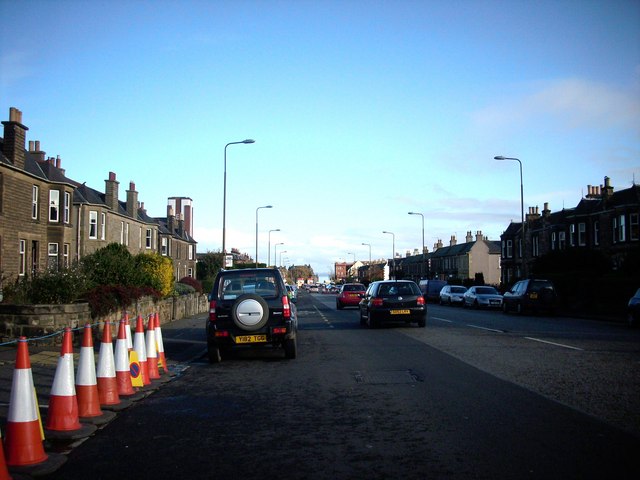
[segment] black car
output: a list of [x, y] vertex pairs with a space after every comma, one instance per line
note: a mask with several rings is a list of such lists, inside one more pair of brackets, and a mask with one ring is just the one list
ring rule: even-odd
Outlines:
[[502, 306], [504, 312], [514, 311], [518, 313], [522, 313], [526, 310], [536, 313], [543, 310], [549, 313], [553, 313], [557, 305], [557, 297], [554, 285], [551, 281], [543, 279], [526, 279], [515, 283], [509, 291], [504, 293]]
[[210, 363], [218, 363], [230, 349], [237, 348], [270, 346], [283, 348], [286, 358], [293, 359], [297, 354], [297, 322], [295, 306], [290, 302], [285, 284], [279, 271], [274, 268], [250, 268], [252, 269], [223, 270], [218, 273], [209, 297], [210, 304], [209, 317], [206, 327], [208, 355]]
[[637, 326], [640, 322], [640, 289], [638, 289], [633, 297], [629, 300], [628, 305], [627, 311], [628, 317], [628, 324], [631, 326]]
[[425, 327], [426, 323], [427, 309], [421, 290], [415, 282], [406, 280], [393, 280], [389, 281], [379, 281], [371, 283], [359, 304], [360, 314], [360, 324], [375, 328], [386, 322], [403, 322], [407, 323], [416, 322], [419, 327]]

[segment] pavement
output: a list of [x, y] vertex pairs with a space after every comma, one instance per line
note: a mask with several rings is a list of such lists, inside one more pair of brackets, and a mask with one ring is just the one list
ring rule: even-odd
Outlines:
[[[140, 389], [134, 400], [130, 401], [121, 396], [122, 408], [100, 407], [104, 410], [118, 411], [129, 407], [132, 401], [139, 401], [160, 388], [166, 383], [176, 378], [187, 369], [190, 362], [203, 356], [206, 349], [204, 338], [204, 324], [207, 314], [198, 315], [166, 323], [161, 326], [164, 347], [169, 373], [164, 373], [161, 368], [161, 379], [152, 381], [150, 385]], [[29, 355], [34, 385], [42, 419], [44, 423], [48, 412], [49, 398], [61, 352], [61, 336], [54, 335], [43, 339], [29, 339]], [[16, 342], [7, 342], [0, 345], [0, 432], [5, 432], [17, 352]], [[67, 454], [78, 444], [77, 439], [65, 442], [45, 436], [44, 447], [47, 454]], [[36, 468], [11, 468], [10, 472], [14, 479], [39, 477], [52, 472], [48, 468], [41, 472]], [[78, 329], [74, 336], [74, 371], [77, 371], [82, 333], [82, 329]], [[94, 352], [97, 369], [100, 342], [94, 342]], [[60, 464], [64, 463], [64, 457]], [[113, 345], [115, 349], [115, 338]]]

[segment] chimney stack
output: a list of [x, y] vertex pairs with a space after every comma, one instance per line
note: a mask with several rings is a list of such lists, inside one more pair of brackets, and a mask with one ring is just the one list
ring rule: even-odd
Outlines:
[[452, 235], [450, 239], [450, 246], [455, 246], [457, 244], [457, 240], [455, 235]]
[[112, 210], [117, 213], [119, 210], [118, 205], [118, 197], [119, 183], [116, 179], [116, 174], [113, 172], [109, 172], [109, 176], [108, 180], [105, 180], [105, 201], [108, 207]]
[[27, 127], [22, 124], [22, 112], [14, 107], [10, 107], [10, 117], [9, 121], [2, 121], [4, 128], [4, 132], [2, 152], [14, 166], [22, 170], [25, 170], [25, 155], [26, 135]]
[[476, 233], [476, 242], [483, 240], [482, 230], [478, 230]]
[[138, 192], [136, 191], [135, 184], [132, 180], [129, 185], [129, 188], [126, 192], [127, 196], [126, 207], [127, 215], [135, 219], [137, 217], [138, 197]]

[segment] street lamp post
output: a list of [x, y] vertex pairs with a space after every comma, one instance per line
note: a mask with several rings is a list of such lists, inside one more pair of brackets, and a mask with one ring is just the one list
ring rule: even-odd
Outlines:
[[521, 244], [520, 256], [522, 263], [522, 275], [526, 278], [526, 263], [524, 258], [525, 244], [525, 230], [524, 213], [523, 190], [523, 182], [522, 163], [520, 159], [516, 158], [500, 156], [495, 156], [494, 159], [502, 161], [507, 160], [513, 161], [517, 161], [519, 165], [520, 175], [520, 191], [521, 213], [521, 237], [522, 235]]
[[271, 204], [266, 206], [256, 208], [256, 240], [255, 251], [255, 255], [256, 269], [258, 266], [258, 210], [261, 209], [268, 209], [272, 208]]
[[368, 246], [369, 248], [369, 258], [368, 275], [368, 280], [371, 281], [371, 271], [372, 267], [371, 262], [371, 245], [363, 242], [362, 245], [364, 246]]
[[393, 275], [393, 279], [395, 279], [395, 235], [393, 232], [385, 231], [381, 232], [383, 233], [392, 235], [392, 261]]
[[416, 212], [408, 212], [409, 215], [417, 215], [421, 216], [422, 220], [422, 252], [423, 260], [422, 265], [421, 276], [423, 279], [425, 278], [426, 266], [425, 241], [424, 230], [424, 216], [422, 213]]
[[271, 259], [270, 252], [270, 242], [271, 232], [278, 231], [280, 231], [280, 229], [273, 229], [268, 231], [268, 260], [267, 265], [268, 267], [271, 265], [270, 262], [270, 257]]
[[286, 249], [285, 251], [280, 252], [280, 259], [279, 266], [282, 267], [282, 255], [283, 253], [287, 253]]
[[240, 144], [251, 144], [256, 142], [252, 139], [244, 139], [246, 140], [235, 142], [231, 142], [226, 144], [224, 150], [224, 162], [223, 195], [223, 227], [222, 250], [223, 256], [227, 255], [226, 254], [226, 189], [227, 167], [226, 169], [227, 148], [229, 145]]
[[[282, 242], [278, 243], [277, 242], [274, 246], [274, 264], [277, 263], [277, 246], [282, 245], [284, 245], [284, 243]], [[277, 268], [277, 265], [273, 265], [276, 266]]]

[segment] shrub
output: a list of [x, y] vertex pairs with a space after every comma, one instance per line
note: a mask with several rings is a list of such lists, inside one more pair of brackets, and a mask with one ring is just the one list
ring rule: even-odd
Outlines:
[[20, 304], [57, 304], [72, 303], [81, 298], [89, 286], [89, 281], [79, 267], [75, 266], [58, 271], [48, 271], [39, 272], [30, 277], [19, 278], [12, 284], [7, 285], [3, 290], [4, 302]]
[[179, 283], [184, 284], [191, 286], [194, 290], [196, 292], [201, 294], [203, 292], [202, 283], [192, 277], [182, 277], [184, 278], [180, 279]]
[[142, 284], [149, 286], [157, 290], [164, 296], [169, 296], [173, 290], [173, 264], [170, 258], [155, 254], [140, 254], [135, 257], [135, 262], [136, 268], [143, 279]]
[[126, 309], [142, 297], [147, 296], [151, 296], [156, 303], [162, 296], [158, 291], [150, 287], [123, 286], [117, 285], [102, 285], [92, 289], [87, 293], [86, 298], [90, 306], [92, 318], [94, 318]]
[[174, 291], [176, 295], [187, 295], [193, 293], [195, 293], [195, 289], [191, 286], [184, 283], [178, 282], [175, 285]]

